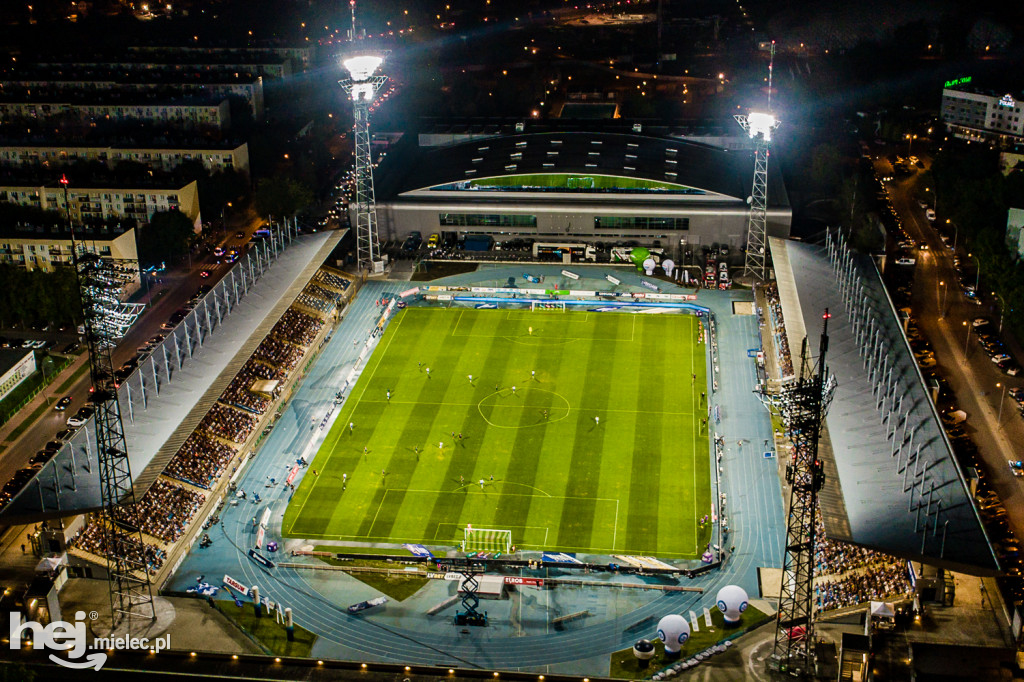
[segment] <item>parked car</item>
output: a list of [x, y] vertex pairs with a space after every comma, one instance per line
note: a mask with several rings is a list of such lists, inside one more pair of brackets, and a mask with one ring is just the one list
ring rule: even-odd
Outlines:
[[1020, 365], [1011, 359], [997, 364], [997, 367], [1009, 376], [1017, 376], [1021, 373], [1022, 369]]
[[403, 244], [402, 248], [406, 251], [414, 251], [418, 249], [422, 242], [422, 237], [420, 231], [413, 231], [408, 235]]
[[86, 422], [94, 415], [94, 409], [89, 407], [84, 407], [79, 409], [76, 414], [68, 418], [66, 422], [69, 427], [75, 428], [79, 428], [85, 425]]

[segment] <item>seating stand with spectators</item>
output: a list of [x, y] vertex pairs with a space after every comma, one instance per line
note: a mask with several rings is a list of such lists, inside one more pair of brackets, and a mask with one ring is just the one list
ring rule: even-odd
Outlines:
[[[260, 438], [259, 424], [270, 417], [272, 404], [287, 390], [294, 370], [327, 330], [325, 320], [330, 313], [303, 300], [294, 302], [263, 340], [195, 430], [185, 441], [138, 504], [144, 543], [137, 550], [137, 559], [145, 562], [151, 575], [157, 576], [162, 568], [174, 565], [168, 559], [187, 549], [189, 537], [194, 537], [196, 521], [209, 515], [212, 504], [224, 504], [229, 470], [236, 457]], [[105, 565], [105, 536], [98, 517], [89, 522], [69, 543], [69, 551], [94, 564]], [[349, 289], [350, 280], [321, 268], [303, 294], [319, 301], [329, 301], [332, 308]], [[278, 382], [271, 393], [250, 390], [256, 383]]]

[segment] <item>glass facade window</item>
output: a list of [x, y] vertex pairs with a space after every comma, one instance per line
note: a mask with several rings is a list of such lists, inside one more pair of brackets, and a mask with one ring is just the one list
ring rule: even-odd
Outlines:
[[689, 227], [689, 218], [653, 217], [640, 216], [636, 217], [623, 217], [597, 216], [594, 220], [594, 227], [598, 229], [645, 230], [687, 231]]
[[439, 225], [444, 226], [467, 227], [537, 227], [537, 219], [536, 215], [489, 214], [441, 213], [439, 217]]

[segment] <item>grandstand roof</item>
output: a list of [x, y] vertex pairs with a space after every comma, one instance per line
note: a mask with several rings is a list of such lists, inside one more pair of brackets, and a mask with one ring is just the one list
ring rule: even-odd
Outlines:
[[[752, 154], [745, 151], [734, 152], [675, 139], [638, 134], [569, 131], [513, 134], [431, 148], [417, 147], [414, 140], [403, 140], [390, 150], [378, 171], [377, 197], [380, 202], [400, 196], [407, 198], [451, 196], [450, 192], [472, 193], [474, 199], [514, 201], [517, 195], [505, 186], [499, 191], [481, 190], [479, 181], [491, 178], [512, 178], [509, 182], [517, 191], [543, 191], [548, 198], [563, 200], [568, 196], [600, 201], [624, 194], [645, 199], [654, 196], [713, 201], [745, 202], [750, 193], [753, 170]], [[540, 187], [539, 176], [564, 175], [621, 179], [620, 183], [598, 181], [597, 187]], [[779, 173], [769, 173], [769, 207], [788, 207], [788, 199]]]
[[[796, 354], [807, 336], [809, 348], [817, 348], [824, 308], [831, 312], [827, 364], [838, 383], [827, 419], [819, 453], [826, 466], [826, 486], [819, 499], [827, 536], [913, 560], [975, 574], [995, 574], [1000, 568], [924, 381], [874, 262], [867, 256], [854, 255], [853, 263], [864, 289], [860, 304], [866, 304], [888, 353], [906, 421], [894, 417], [883, 422], [884, 413], [875, 408], [880, 402], [869, 379], [856, 337], [825, 247], [769, 238], [790, 349]], [[893, 438], [906, 446], [896, 455]], [[911, 457], [912, 452], [919, 453], [919, 463]]]
[[[193, 328], [191, 340], [183, 331], [192, 318], [188, 318], [171, 332], [163, 344], [195, 344], [194, 353], [175, 368], [172, 381], [163, 374], [157, 391], [148, 375], [144, 392], [140, 385], [144, 367], [134, 372], [119, 388], [129, 460], [137, 498], [145, 493], [259, 344], [341, 239], [343, 232], [333, 231], [304, 236], [288, 247], [235, 304], [216, 327], [197, 344]], [[77, 431], [73, 437], [0, 512], [3, 522], [25, 522], [93, 510], [100, 507], [99, 473], [95, 457], [94, 421]], [[207, 297], [218, 297], [225, 312], [221, 286], [231, 284], [226, 276]], [[137, 405], [145, 395], [145, 410]], [[241, 269], [246, 264], [243, 258], [235, 267]], [[158, 358], [161, 352], [155, 350], [151, 357]], [[169, 362], [174, 366], [173, 353]]]

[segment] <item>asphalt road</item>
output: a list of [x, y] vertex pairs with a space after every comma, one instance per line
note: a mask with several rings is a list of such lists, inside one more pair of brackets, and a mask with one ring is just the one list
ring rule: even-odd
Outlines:
[[[979, 450], [979, 456], [987, 471], [989, 481], [1004, 503], [1010, 526], [1018, 537], [1024, 537], [1024, 488], [1008, 467], [1007, 459], [1024, 459], [1024, 423], [1012, 398], [1004, 395], [1004, 387], [1024, 387], [1024, 377], [1010, 377], [1000, 371], [978, 345], [976, 335], [967, 333], [976, 317], [988, 317], [998, 325], [999, 305], [995, 298], [987, 295], [985, 305], [976, 305], [964, 296], [960, 289], [957, 270], [953, 264], [954, 251], [944, 245], [935, 226], [944, 225], [940, 196], [938, 223], [930, 224], [916, 201], [922, 180], [916, 172], [910, 177], [888, 184], [890, 197], [911, 237], [929, 245], [929, 250], [917, 250], [912, 299], [912, 308], [920, 329], [933, 345], [939, 373], [948, 380], [958, 406], [968, 413], [967, 428]], [[1012, 339], [1003, 337], [1019, 362], [1024, 357], [1018, 344]], [[962, 249], [962, 241], [957, 239], [961, 267], [970, 267], [972, 261]], [[1003, 399], [1001, 422], [998, 405]], [[888, 166], [884, 160], [875, 163]]]

